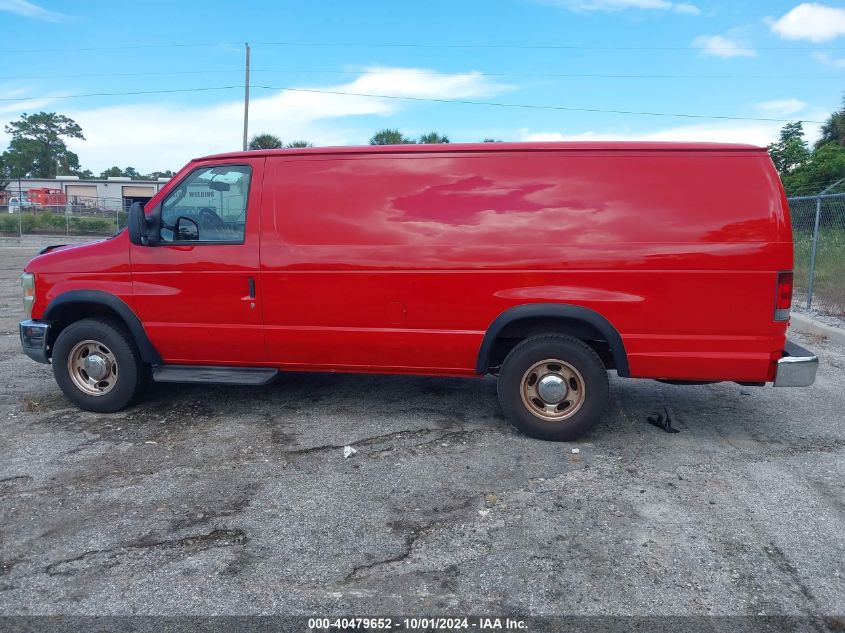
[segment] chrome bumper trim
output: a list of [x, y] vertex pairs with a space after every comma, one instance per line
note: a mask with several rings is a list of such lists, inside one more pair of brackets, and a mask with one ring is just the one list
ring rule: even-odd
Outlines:
[[40, 363], [49, 363], [48, 345], [49, 323], [30, 320], [20, 322], [19, 327], [21, 343], [23, 352], [32, 359]]
[[819, 361], [817, 356], [810, 351], [787, 339], [784, 349], [784, 356], [777, 361], [776, 377], [774, 383], [774, 387], [806, 387], [814, 383]]

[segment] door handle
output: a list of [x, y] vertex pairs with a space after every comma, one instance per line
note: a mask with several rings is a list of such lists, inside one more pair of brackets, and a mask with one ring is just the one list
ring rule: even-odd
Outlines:
[[250, 277], [249, 279], [248, 277], [248, 295], [249, 299], [255, 299], [256, 295], [255, 294], [255, 282], [254, 278]]

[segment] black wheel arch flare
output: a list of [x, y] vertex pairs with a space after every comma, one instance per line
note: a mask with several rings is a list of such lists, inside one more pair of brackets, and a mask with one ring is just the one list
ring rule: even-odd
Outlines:
[[107, 292], [98, 290], [72, 290], [63, 293], [52, 299], [42, 315], [41, 320], [52, 321], [58, 317], [64, 309], [77, 305], [95, 305], [104, 307], [114, 312], [123, 322], [136, 344], [143, 361], [151, 365], [162, 365], [162, 360], [159, 354], [149, 339], [140, 320], [131, 308], [120, 298]]
[[551, 303], [537, 303], [516, 306], [502, 312], [489, 326], [482, 341], [477, 357], [476, 372], [483, 375], [488, 372], [490, 357], [497, 338], [504, 328], [515, 321], [534, 318], [562, 318], [585, 322], [600, 332], [611, 351], [618, 376], [629, 377], [630, 373], [627, 356], [621, 335], [606, 318], [594, 310], [578, 305]]

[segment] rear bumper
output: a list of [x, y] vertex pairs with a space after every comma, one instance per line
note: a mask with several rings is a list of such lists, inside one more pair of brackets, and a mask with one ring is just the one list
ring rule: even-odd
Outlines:
[[774, 387], [806, 387], [814, 383], [819, 360], [817, 356], [808, 350], [787, 339], [782, 358], [777, 361], [776, 376], [774, 382]]
[[49, 363], [48, 347], [49, 323], [29, 320], [20, 322], [19, 327], [22, 350], [29, 357], [39, 363]]

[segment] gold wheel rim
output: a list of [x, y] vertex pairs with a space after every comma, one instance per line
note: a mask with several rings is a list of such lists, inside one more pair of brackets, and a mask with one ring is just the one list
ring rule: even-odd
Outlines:
[[584, 403], [586, 392], [585, 382], [579, 371], [569, 363], [558, 359], [546, 359], [533, 364], [523, 375], [520, 385], [521, 398], [524, 405], [534, 416], [549, 422], [559, 422], [570, 418], [578, 412]]
[[118, 368], [114, 354], [101, 342], [89, 339], [77, 343], [71, 350], [68, 356], [67, 366], [70, 377], [74, 385], [82, 392], [94, 396], [101, 396], [110, 392], [117, 383], [118, 375]]

